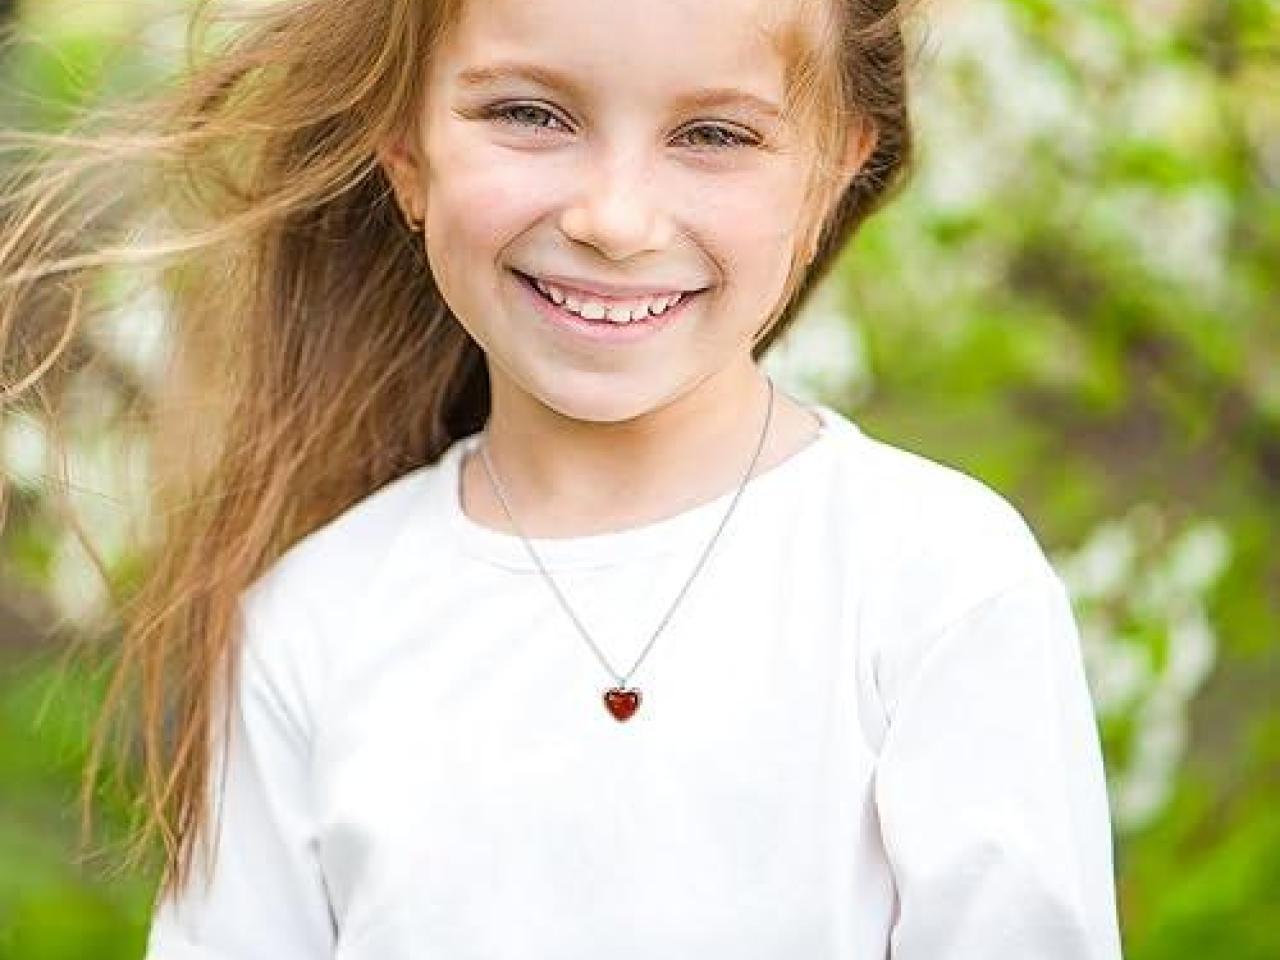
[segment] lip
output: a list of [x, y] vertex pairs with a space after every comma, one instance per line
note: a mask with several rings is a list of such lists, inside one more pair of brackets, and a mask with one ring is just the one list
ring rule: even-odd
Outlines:
[[606, 320], [587, 320], [565, 311], [543, 296], [528, 277], [518, 271], [510, 270], [512, 277], [532, 302], [539, 315], [557, 329], [591, 341], [621, 344], [635, 342], [653, 336], [681, 318], [686, 312], [691, 302], [695, 301], [704, 291], [685, 293], [679, 303], [658, 316], [651, 316], [647, 319], [620, 324], [610, 322]]
[[579, 281], [564, 276], [548, 274], [537, 274], [537, 279], [569, 291], [592, 297], [603, 302], [615, 301], [620, 302], [645, 298], [655, 298], [674, 294], [695, 292], [696, 288], [686, 288], [678, 286], [658, 287], [654, 286], [644, 287], [633, 285], [613, 285]]

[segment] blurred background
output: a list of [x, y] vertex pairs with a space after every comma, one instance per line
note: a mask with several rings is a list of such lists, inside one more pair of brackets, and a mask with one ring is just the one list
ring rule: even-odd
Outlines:
[[[871, 434], [976, 475], [1014, 503], [1031, 523], [1072, 592], [1109, 769], [1122, 929], [1130, 960], [1280, 959], [1280, 562], [1273, 544], [1280, 518], [1280, 7], [1272, 0], [935, 0], [924, 5], [913, 41], [919, 171], [907, 190], [863, 230], [810, 311], [765, 364], [792, 393], [836, 405]], [[0, 422], [0, 463], [16, 485], [0, 544], [0, 960], [110, 960], [141, 957], [154, 876], [107, 876], [77, 859], [77, 782], [103, 677], [56, 665], [68, 635], [100, 613], [107, 599], [94, 565], [48, 502], [48, 432], [38, 416], [8, 412]], [[39, 42], [0, 54], [0, 124], [51, 129], [99, 99], [144, 88], [172, 68], [181, 49], [183, 0], [0, 0], [0, 20], [19, 21]], [[145, 301], [95, 331], [102, 361], [86, 369], [68, 414], [73, 506], [112, 569], [126, 567], [129, 525], [145, 495], [145, 477], [112, 468], [136, 451], [137, 437], [101, 425], [125, 395], [148, 390], [161, 325]], [[125, 824], [123, 804], [108, 798], [105, 835]]]

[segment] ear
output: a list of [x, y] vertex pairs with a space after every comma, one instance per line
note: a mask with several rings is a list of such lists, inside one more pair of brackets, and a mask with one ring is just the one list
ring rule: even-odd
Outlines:
[[375, 155], [390, 183], [395, 195], [395, 200], [406, 220], [412, 223], [419, 223], [424, 219], [425, 203], [422, 186], [421, 167], [417, 148], [408, 130], [402, 130], [381, 141], [375, 149]]
[[846, 192], [855, 177], [865, 164], [872, 154], [878, 141], [878, 133], [874, 123], [868, 118], [864, 116], [851, 125], [846, 141], [844, 156], [842, 163], [843, 175], [842, 173], [840, 196]]
[[840, 166], [839, 186], [836, 193], [827, 195], [822, 215], [811, 227], [805, 243], [807, 265], [811, 264], [816, 257], [821, 236], [828, 217], [833, 213], [836, 205], [847, 192], [853, 180], [872, 154], [878, 139], [876, 128], [870, 120], [864, 117], [852, 124], [848, 133]]

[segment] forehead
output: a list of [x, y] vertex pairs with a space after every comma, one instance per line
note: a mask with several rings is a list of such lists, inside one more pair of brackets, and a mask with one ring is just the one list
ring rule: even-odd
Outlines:
[[763, 97], [781, 98], [792, 24], [798, 14], [798, 0], [466, 0], [457, 23], [439, 52], [438, 66], [455, 76], [464, 69], [502, 61], [533, 62], [582, 79], [595, 90], [656, 94], [688, 87], [735, 85]]

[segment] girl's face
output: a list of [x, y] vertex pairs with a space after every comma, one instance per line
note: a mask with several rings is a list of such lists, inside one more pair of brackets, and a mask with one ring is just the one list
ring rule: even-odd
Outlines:
[[[802, 198], [810, 163], [802, 135], [780, 120], [785, 64], [768, 33], [784, 4], [774, 0], [469, 0], [461, 21], [432, 60], [417, 142], [391, 144], [380, 154], [405, 208], [424, 217], [427, 255], [437, 284], [451, 310], [488, 356], [494, 407], [531, 399], [577, 420], [610, 421], [634, 418], [722, 372], [722, 383], [748, 383], [752, 340], [779, 303], [801, 223]], [[625, 341], [594, 339], [554, 319], [520, 274], [596, 291], [596, 297], [564, 291], [617, 311], [682, 291], [685, 299], [666, 323]]]

